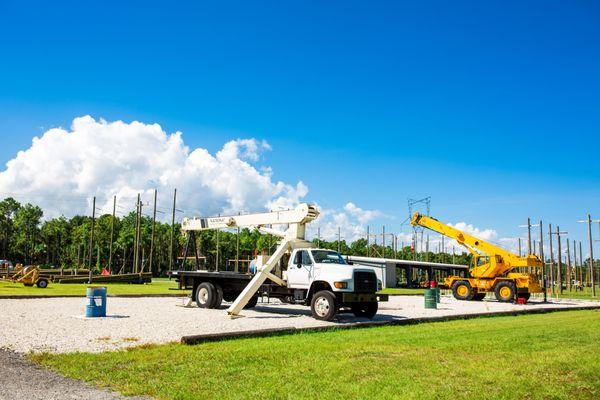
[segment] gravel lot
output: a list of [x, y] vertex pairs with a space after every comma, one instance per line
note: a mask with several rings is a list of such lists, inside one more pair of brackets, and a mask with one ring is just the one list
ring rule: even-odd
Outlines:
[[107, 390], [98, 389], [79, 381], [63, 377], [55, 373], [37, 366], [24, 360], [20, 354], [0, 349], [0, 363], [2, 370], [0, 377], [0, 400], [78, 400], [82, 399], [107, 400], [131, 400], [143, 398], [125, 397]]
[[[51, 298], [47, 299], [0, 299], [0, 347], [23, 353], [32, 352], [99, 352], [150, 343], [161, 343], [179, 341], [182, 336], [270, 328], [294, 327], [299, 328], [348, 323], [362, 321], [349, 314], [342, 314], [336, 322], [331, 323], [319, 321], [312, 318], [308, 307], [287, 305], [271, 300], [271, 304], [261, 303], [253, 310], [243, 310], [244, 317], [232, 319], [225, 313], [226, 305], [220, 310], [211, 310], [181, 307], [183, 298], [108, 298], [108, 318], [86, 319], [82, 317], [85, 311], [86, 298]], [[390, 302], [380, 303], [380, 311], [376, 317], [378, 321], [408, 318], [476, 313], [483, 313], [553, 307], [564, 307], [599, 306], [598, 302], [567, 300], [544, 304], [533, 301], [526, 305], [503, 304], [492, 300], [480, 302], [461, 302], [445, 296], [436, 310], [424, 310], [422, 296], [390, 296]]]

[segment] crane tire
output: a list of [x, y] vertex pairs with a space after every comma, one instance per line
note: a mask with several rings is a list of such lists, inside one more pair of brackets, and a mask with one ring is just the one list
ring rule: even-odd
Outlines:
[[496, 298], [499, 302], [513, 302], [515, 297], [515, 287], [513, 283], [509, 281], [502, 281], [497, 284], [494, 291]]
[[475, 293], [469, 282], [464, 280], [460, 281], [453, 282], [452, 288], [452, 292], [455, 299], [460, 300], [472, 300]]
[[486, 294], [487, 293], [477, 293], [473, 295], [472, 300], [477, 301], [481, 301], [485, 298]]
[[212, 308], [213, 303], [214, 304], [217, 293], [216, 289], [212, 283], [208, 282], [202, 282], [197, 286], [195, 293], [195, 299], [196, 303], [199, 308]]

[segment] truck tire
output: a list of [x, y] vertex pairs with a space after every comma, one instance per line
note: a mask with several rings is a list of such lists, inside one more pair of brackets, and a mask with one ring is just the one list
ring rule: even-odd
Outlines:
[[499, 302], [514, 302], [515, 292], [514, 283], [507, 281], [502, 281], [497, 284], [494, 291], [496, 298]]
[[244, 309], [249, 309], [253, 308], [257, 305], [258, 301], [258, 296], [253, 296], [243, 308]]
[[47, 288], [48, 284], [48, 280], [44, 279], [39, 279], [36, 283], [37, 287], [40, 288]]
[[362, 318], [360, 317], [371, 319], [375, 316], [378, 310], [378, 302], [365, 302], [361, 303], [351, 304], [351, 310], [355, 317]]
[[453, 283], [452, 288], [452, 292], [455, 299], [460, 300], [473, 300], [474, 291], [468, 281], [460, 280], [462, 281], [457, 281]]
[[312, 315], [315, 319], [320, 320], [329, 321], [333, 320], [337, 312], [337, 302], [335, 296], [331, 291], [327, 290], [322, 290], [313, 295], [311, 302], [311, 309]]
[[211, 308], [217, 309], [221, 306], [223, 299], [223, 291], [221, 286], [217, 284], [214, 284], [215, 289], [216, 291], [216, 295], [214, 301]]
[[202, 282], [197, 288], [195, 293], [195, 297], [196, 303], [199, 308], [211, 308], [215, 301], [215, 298], [217, 294], [216, 289], [212, 283], [208, 282]]

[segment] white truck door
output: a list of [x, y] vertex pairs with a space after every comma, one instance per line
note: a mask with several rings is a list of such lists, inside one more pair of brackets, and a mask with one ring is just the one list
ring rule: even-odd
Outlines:
[[307, 250], [298, 250], [288, 266], [287, 275], [287, 283], [289, 288], [304, 289], [309, 289], [312, 276], [313, 263]]

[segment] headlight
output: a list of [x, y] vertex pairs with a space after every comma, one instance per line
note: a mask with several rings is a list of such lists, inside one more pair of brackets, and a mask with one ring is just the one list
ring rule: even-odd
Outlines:
[[340, 289], [346, 289], [348, 285], [348, 283], [346, 282], [334, 282], [334, 284], [335, 288]]

